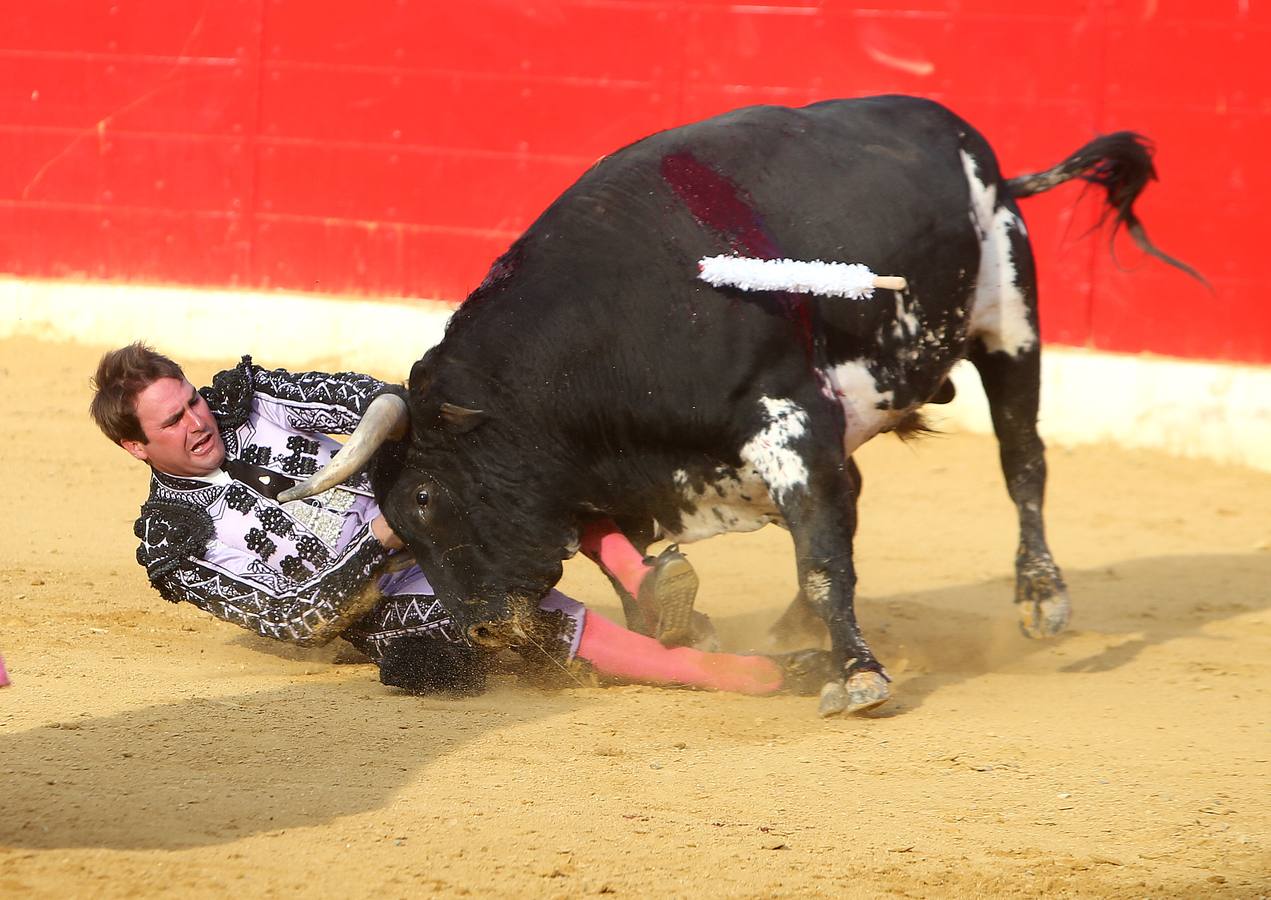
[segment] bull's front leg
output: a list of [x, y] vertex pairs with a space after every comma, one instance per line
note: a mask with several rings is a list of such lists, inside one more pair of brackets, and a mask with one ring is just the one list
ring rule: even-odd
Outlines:
[[839, 466], [813, 463], [810, 473], [810, 489], [802, 496], [793, 493], [782, 506], [794, 540], [800, 588], [809, 605], [823, 618], [830, 635], [832, 663], [842, 678], [827, 683], [822, 689], [818, 711], [823, 716], [867, 710], [883, 703], [889, 697], [888, 678], [861, 633], [854, 609], [856, 577], [852, 555], [852, 536], [856, 505]]
[[[827, 636], [824, 618], [808, 601], [801, 587], [785, 611], [769, 629], [768, 642], [770, 646], [793, 649], [800, 646], [821, 645]], [[845, 469], [851, 485], [850, 501], [853, 505], [852, 536], [854, 540], [856, 522], [855, 505], [859, 500], [863, 486], [863, 478], [853, 458], [848, 458]]]
[[856, 576], [852, 556], [856, 519], [857, 477], [841, 447], [842, 424], [836, 408], [816, 418], [792, 401], [762, 398], [768, 422], [743, 449], [741, 454], [767, 484], [771, 496], [787, 523], [794, 542], [800, 588], [807, 604], [824, 620], [830, 635], [833, 670], [840, 675], [823, 686], [818, 711], [823, 716], [867, 710], [888, 700], [888, 678], [860, 632], [854, 609]]

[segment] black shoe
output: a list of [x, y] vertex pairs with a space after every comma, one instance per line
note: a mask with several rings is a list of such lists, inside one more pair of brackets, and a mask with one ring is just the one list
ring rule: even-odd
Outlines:
[[389, 643], [379, 663], [380, 679], [383, 684], [400, 688], [413, 694], [448, 694], [454, 696], [471, 696], [483, 693], [494, 654], [470, 646], [452, 643], [443, 639], [420, 636], [402, 636]]
[[652, 565], [652, 570], [646, 574], [639, 588], [639, 607], [658, 610], [654, 635], [665, 647], [690, 646], [695, 642], [693, 608], [699, 583], [696, 573], [676, 544], [664, 549], [655, 559], [646, 560]]

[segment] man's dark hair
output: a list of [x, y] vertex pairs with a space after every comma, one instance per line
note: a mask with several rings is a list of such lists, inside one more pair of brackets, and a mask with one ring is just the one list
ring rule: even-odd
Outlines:
[[174, 361], [139, 341], [103, 355], [91, 383], [95, 393], [90, 405], [90, 414], [98, 426], [109, 439], [117, 444], [126, 439], [149, 443], [135, 412], [136, 396], [151, 384], [162, 378], [185, 379], [182, 368]]

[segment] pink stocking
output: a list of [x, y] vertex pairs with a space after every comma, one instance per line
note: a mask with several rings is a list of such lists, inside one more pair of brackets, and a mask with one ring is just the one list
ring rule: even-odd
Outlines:
[[618, 529], [613, 520], [601, 520], [587, 524], [580, 538], [581, 551], [615, 578], [636, 602], [649, 628], [653, 628], [659, 620], [659, 609], [649, 607], [648, 597], [642, 604], [639, 590], [645, 576], [651, 571], [651, 567], [644, 562], [644, 558]]
[[632, 632], [589, 610], [586, 614], [577, 656], [589, 662], [603, 676], [622, 681], [663, 685], [681, 685], [699, 688], [757, 695], [772, 694], [782, 686], [783, 676], [778, 666], [766, 657], [704, 652], [684, 647], [667, 649], [656, 640]]
[[609, 519], [588, 523], [581, 536], [580, 543], [583, 553], [599, 564], [616, 579], [634, 597], [638, 595], [639, 588], [644, 576], [649, 570], [644, 558]]

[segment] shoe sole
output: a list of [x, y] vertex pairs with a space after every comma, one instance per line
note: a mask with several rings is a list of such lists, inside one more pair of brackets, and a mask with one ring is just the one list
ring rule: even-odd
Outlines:
[[664, 563], [655, 574], [654, 597], [659, 613], [655, 637], [666, 647], [691, 645], [692, 641], [692, 624], [694, 604], [700, 581], [693, 568], [685, 558], [675, 558]]

